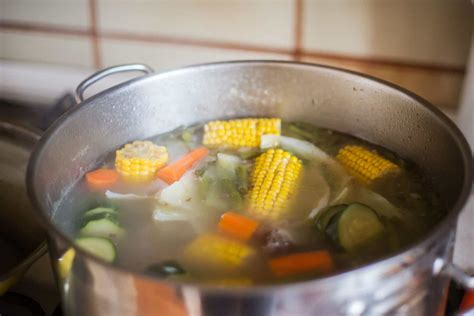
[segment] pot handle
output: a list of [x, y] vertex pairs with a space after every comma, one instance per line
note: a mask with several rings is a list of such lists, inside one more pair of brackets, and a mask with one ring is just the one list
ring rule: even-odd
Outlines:
[[77, 86], [76, 91], [76, 99], [78, 103], [84, 101], [84, 93], [86, 89], [98, 81], [110, 75], [118, 73], [127, 72], [131, 72], [136, 71], [145, 73], [147, 75], [154, 72], [152, 68], [144, 64], [127, 64], [123, 65], [115, 66], [104, 69], [93, 74], [89, 77], [84, 80]]
[[437, 274], [444, 275], [448, 276], [454, 280], [462, 286], [467, 289], [474, 289], [474, 275], [471, 275], [455, 264], [451, 261], [443, 258], [437, 258], [434, 263], [433, 268], [434, 273]]

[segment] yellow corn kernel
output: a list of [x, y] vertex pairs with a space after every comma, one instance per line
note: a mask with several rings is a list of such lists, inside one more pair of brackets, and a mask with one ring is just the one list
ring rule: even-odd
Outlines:
[[207, 123], [204, 127], [203, 145], [210, 147], [221, 147], [235, 149], [245, 147], [259, 147], [261, 136], [265, 134], [269, 134], [280, 135], [281, 127], [281, 119], [277, 118], [261, 118], [257, 119], [240, 119], [225, 121], [214, 121]]
[[280, 149], [270, 149], [261, 155], [256, 159], [254, 168], [251, 175], [251, 187], [249, 195], [249, 212], [256, 217], [262, 217], [274, 220], [278, 220], [285, 214], [288, 209], [288, 202], [295, 192], [298, 181], [301, 173], [302, 163], [297, 157]]
[[187, 260], [193, 264], [210, 266], [214, 268], [229, 270], [240, 268], [246, 260], [256, 252], [250, 247], [237, 241], [209, 233], [201, 235], [185, 247], [184, 256]]
[[400, 171], [400, 167], [392, 162], [360, 146], [351, 145], [343, 148], [339, 151], [336, 157], [339, 162], [352, 174], [363, 182], [369, 184], [373, 181], [386, 175], [389, 173]]
[[145, 182], [153, 179], [157, 170], [164, 166], [168, 160], [168, 153], [166, 147], [156, 145], [150, 141], [134, 141], [134, 142], [127, 144], [121, 149], [116, 151], [115, 168], [125, 180], [135, 182]]

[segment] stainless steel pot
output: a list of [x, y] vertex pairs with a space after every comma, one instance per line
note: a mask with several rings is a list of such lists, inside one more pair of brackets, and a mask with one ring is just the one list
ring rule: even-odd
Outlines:
[[[299, 63], [250, 61], [202, 65], [156, 74], [144, 65], [128, 65], [106, 69], [85, 80], [77, 89], [80, 104], [57, 121], [42, 138], [30, 162], [28, 173], [28, 187], [31, 198], [49, 234], [52, 259], [57, 265], [65, 311], [70, 315], [292, 315], [384, 314], [403, 313], [434, 315], [441, 301], [450, 275], [466, 286], [474, 287], [474, 280], [453, 265], [451, 257], [455, 221], [469, 193], [472, 180], [472, 157], [465, 139], [452, 122], [424, 100], [400, 88], [385, 82], [359, 74], [329, 67]], [[74, 247], [73, 243], [57, 226], [69, 222], [72, 215], [56, 213], [57, 204], [68, 190], [106, 153], [131, 140], [144, 138], [195, 122], [236, 116], [276, 116], [291, 120], [301, 120], [356, 135], [386, 147], [419, 164], [432, 179], [450, 213], [423, 239], [393, 256], [342, 274], [305, 282], [276, 286], [258, 286], [250, 288], [221, 288], [192, 284], [180, 284], [157, 280], [101, 262]], [[84, 90], [96, 81], [110, 74], [123, 71], [141, 71], [147, 73], [145, 77], [125, 82], [82, 102]]]

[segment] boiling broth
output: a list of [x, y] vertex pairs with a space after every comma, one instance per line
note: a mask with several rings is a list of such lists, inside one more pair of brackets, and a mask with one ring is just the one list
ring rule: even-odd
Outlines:
[[[229, 286], [288, 282], [334, 274], [389, 255], [416, 241], [443, 217], [445, 211], [431, 186], [415, 164], [404, 160], [388, 150], [349, 135], [299, 122], [282, 122], [280, 142], [263, 149], [213, 145], [208, 147], [208, 153], [194, 164], [171, 185], [155, 177], [147, 181], [132, 181], [123, 175], [108, 188], [92, 188], [85, 180], [78, 183], [64, 199], [56, 213], [55, 220], [73, 238], [104, 238], [110, 241], [114, 251], [105, 260], [134, 271], [148, 273], [159, 278], [169, 278], [181, 281], [195, 281]], [[294, 191], [284, 200], [283, 215], [276, 219], [249, 210], [257, 208], [251, 202], [256, 185], [256, 159], [270, 151], [276, 155], [280, 148], [301, 165], [301, 172], [294, 184]], [[204, 124], [198, 124], [153, 137], [149, 141], [166, 148], [171, 163], [188, 154], [192, 150], [203, 146]], [[374, 179], [369, 181], [343, 163], [342, 152], [347, 149], [361, 148], [381, 159], [382, 166], [391, 165], [396, 172], [383, 172]], [[224, 256], [196, 253], [196, 248], [206, 248], [216, 240], [224, 244], [251, 252], [241, 263], [228, 267]], [[219, 178], [219, 163], [225, 159], [226, 165], [234, 163], [246, 171], [247, 182]], [[103, 216], [119, 229], [111, 232], [109, 228], [85, 229], [90, 221], [104, 220]], [[112, 170], [117, 163], [115, 153], [110, 153], [100, 166]], [[225, 212], [231, 223], [237, 222], [243, 226], [222, 228]], [[90, 216], [84, 212], [98, 207], [112, 209]], [[365, 158], [358, 162], [363, 166], [371, 160]], [[247, 230], [251, 231], [250, 237], [241, 238]], [[277, 207], [273, 206], [264, 212], [272, 213]], [[75, 221], [68, 220], [72, 210]], [[254, 230], [250, 229], [254, 222], [257, 226]]]

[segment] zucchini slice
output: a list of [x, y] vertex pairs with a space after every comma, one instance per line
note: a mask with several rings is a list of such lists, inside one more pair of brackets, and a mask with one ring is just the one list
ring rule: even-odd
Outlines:
[[339, 213], [347, 208], [349, 206], [346, 204], [338, 204], [340, 205], [335, 205], [327, 207], [318, 214], [315, 219], [316, 223], [316, 226], [319, 230], [324, 232], [329, 224], [332, 218]]
[[100, 215], [104, 217], [108, 214], [115, 216], [117, 215], [117, 211], [116, 213], [115, 209], [106, 207], [96, 207], [98, 208], [91, 209], [87, 211], [83, 214], [83, 217], [86, 219], [90, 217], [96, 217]]
[[385, 228], [374, 210], [367, 206], [359, 203], [355, 203], [350, 205], [340, 213], [340, 215], [337, 220], [337, 238], [341, 246], [348, 251], [353, 251], [363, 246], [370, 241], [382, 234], [385, 230]]
[[104, 237], [108, 238], [115, 237], [119, 237], [124, 234], [124, 230], [114, 221], [108, 218], [101, 218], [103, 219], [92, 220], [87, 223], [79, 232], [80, 236], [100, 237]]
[[76, 245], [87, 252], [105, 261], [109, 262], [113, 262], [116, 258], [116, 253], [117, 255], [116, 249], [113, 243], [109, 239], [97, 237], [83, 237], [75, 239], [75, 243]]

